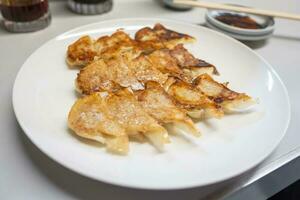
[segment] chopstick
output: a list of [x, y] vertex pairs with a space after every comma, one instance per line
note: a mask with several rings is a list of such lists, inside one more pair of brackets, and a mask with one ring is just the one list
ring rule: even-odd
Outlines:
[[190, 6], [197, 7], [212, 9], [227, 10], [232, 11], [241, 12], [259, 15], [269, 16], [283, 18], [294, 20], [300, 20], [300, 14], [296, 14], [284, 12], [267, 10], [261, 9], [252, 8], [246, 7], [242, 7], [231, 5], [227, 5], [218, 3], [202, 1], [184, 0], [173, 0], [173, 3]]

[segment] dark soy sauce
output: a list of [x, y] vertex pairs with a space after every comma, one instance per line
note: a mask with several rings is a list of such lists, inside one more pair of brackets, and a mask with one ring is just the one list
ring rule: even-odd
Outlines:
[[27, 22], [32, 21], [38, 19], [48, 12], [48, 0], [43, 0], [45, 1], [42, 1], [30, 4], [22, 5], [23, 4], [17, 5], [1, 5], [1, 11], [2, 15], [6, 20], [18, 22]]

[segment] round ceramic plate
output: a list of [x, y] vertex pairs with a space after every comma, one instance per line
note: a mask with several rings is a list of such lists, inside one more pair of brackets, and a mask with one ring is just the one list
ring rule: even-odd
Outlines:
[[[275, 148], [283, 137], [288, 126], [290, 115], [290, 107], [287, 92], [282, 82], [271, 66], [261, 57], [253, 51], [239, 42], [217, 32], [199, 26], [167, 20], [155, 19], [122, 19], [102, 22], [83, 26], [62, 34], [49, 41], [37, 50], [29, 57], [20, 70], [15, 81], [13, 92], [13, 105], [18, 121], [26, 134], [38, 148], [54, 160], [66, 167], [85, 176], [108, 183], [135, 188], [160, 189], [175, 189], [202, 186], [215, 183], [238, 175], [254, 167], [266, 158]], [[146, 26], [153, 26], [157, 21], [171, 29], [189, 34], [196, 38], [197, 42], [186, 46], [196, 56], [216, 65], [221, 75], [218, 79], [222, 81], [230, 81], [230, 87], [238, 91], [246, 92], [255, 98], [259, 99], [259, 103], [253, 109], [237, 114], [226, 115], [222, 120], [212, 119], [197, 123], [202, 132], [202, 137], [189, 139], [171, 136], [172, 142], [166, 146], [165, 152], [160, 153], [148, 143], [141, 144], [132, 142], [128, 156], [120, 156], [107, 153], [104, 147], [95, 143], [79, 139], [67, 128], [67, 118], [69, 110], [78, 97], [75, 91], [74, 83], [78, 70], [72, 70], [67, 67], [65, 60], [67, 46], [82, 36], [87, 34], [96, 38], [104, 35], [111, 34], [117, 29], [121, 28], [132, 35], [139, 29]]]

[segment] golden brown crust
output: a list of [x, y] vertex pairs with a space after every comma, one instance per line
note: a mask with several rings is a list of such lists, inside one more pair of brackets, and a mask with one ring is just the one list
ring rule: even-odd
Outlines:
[[131, 60], [123, 56], [119, 56], [114, 58], [106, 61], [100, 60], [95, 61], [84, 68], [80, 71], [77, 77], [76, 84], [78, 90], [84, 94], [91, 94], [98, 91], [109, 91], [113, 92], [123, 87], [129, 87], [134, 90], [140, 90], [144, 88], [142, 84], [148, 81], [153, 81], [157, 82], [162, 86], [167, 79], [168, 75], [162, 73], [154, 67], [150, 62], [145, 56], [141, 55], [141, 56]]
[[158, 23], [156, 23], [152, 30], [150, 27], [146, 27], [141, 29], [136, 32], [135, 36], [135, 40], [144, 42], [147, 41], [158, 42], [162, 42], [166, 45], [174, 46], [177, 44], [181, 43], [194, 42], [195, 39], [191, 36], [177, 32], [174, 31], [166, 28], [162, 25]]
[[211, 68], [212, 74], [218, 75], [219, 74], [215, 66], [205, 61], [194, 57], [188, 50], [184, 48], [182, 44], [178, 44], [180, 45], [177, 45], [172, 49], [170, 51], [171, 56], [175, 58], [176, 59], [179, 66], [183, 68], [186, 68], [192, 71], [194, 71], [200, 68], [202, 68], [200, 69], [207, 68], [203, 70], [206, 71]]
[[154, 82], [147, 82], [145, 90], [136, 93], [138, 100], [142, 106], [145, 111], [159, 122], [162, 124], [171, 124], [175, 125], [179, 124], [183, 126], [192, 134], [197, 135], [198, 133], [197, 129], [194, 124], [192, 120], [186, 115], [186, 111], [176, 106], [175, 102], [165, 91], [158, 83]]
[[[131, 80], [132, 75], [127, 74], [127, 77], [126, 82], [122, 82], [123, 79], [119, 80], [118, 77], [113, 77], [113, 72], [117, 71], [118, 72], [120, 70], [115, 69], [113, 65], [113, 67], [109, 67], [103, 60], [99, 60], [92, 63], [79, 71], [76, 81], [76, 86], [78, 91], [79, 91], [83, 94], [87, 95], [91, 94], [95, 92], [104, 91], [115, 91], [121, 88], [121, 84], [127, 86], [128, 83], [132, 83], [137, 80], [135, 79]], [[126, 71], [122, 70], [123, 75], [125, 75]]]
[[108, 114], [107, 108], [98, 93], [94, 93], [93, 95], [88, 96], [78, 99], [72, 107], [69, 113], [68, 122], [69, 128], [73, 130], [77, 134], [82, 137], [99, 141], [99, 138], [105, 138], [104, 134], [105, 135], [118, 136], [125, 135], [125, 131], [119, 124], [115, 122], [114, 118]]
[[247, 95], [244, 93], [239, 93], [229, 89], [227, 86], [228, 82], [227, 84], [223, 84], [219, 83], [212, 78], [212, 77], [207, 74], [202, 74], [193, 81], [193, 85], [196, 87], [216, 103], [225, 107], [229, 105], [229, 104], [233, 105], [238, 106], [238, 104], [246, 103], [247, 102], [252, 101], [251, 97]]
[[88, 36], [84, 36], [80, 38], [68, 47], [67, 56], [67, 62], [70, 67], [75, 66], [84, 66], [90, 63], [96, 59], [105, 59], [107, 60], [117, 55], [126, 54], [126, 55], [135, 57], [139, 56], [142, 52], [140, 48], [137, 44], [137, 42], [131, 39], [128, 34], [127, 34], [122, 31], [118, 31], [109, 36], [103, 36], [96, 40], [96, 41]]
[[88, 36], [84, 36], [69, 46], [68, 48], [66, 61], [70, 67], [79, 66], [84, 66], [90, 63], [96, 59], [104, 59], [106, 60], [114, 57], [118, 55], [125, 54], [134, 58], [138, 57], [141, 53], [147, 54], [159, 49], [168, 48], [174, 48], [178, 44], [194, 41], [194, 38], [188, 35], [179, 33], [168, 29], [159, 24], [156, 24], [153, 29], [147, 28], [147, 27], [140, 30], [136, 33], [136, 40], [131, 39], [129, 35], [120, 30], [114, 33], [110, 36], [103, 36], [96, 40], [96, 41]]
[[139, 91], [136, 93], [139, 101], [142, 105], [145, 110], [156, 119], [162, 123], [169, 123], [173, 120], [177, 118], [183, 118], [186, 114], [185, 110], [177, 107], [174, 100], [158, 83], [150, 81], [146, 83], [146, 85], [145, 90]]
[[143, 54], [147, 54], [145, 55], [152, 53], [154, 51], [161, 49], [167, 48], [165, 44], [163, 42], [159, 41], [137, 41], [137, 45], [139, 46], [143, 53]]
[[158, 40], [158, 37], [156, 33], [149, 27], [145, 27], [143, 28], [142, 28], [136, 32], [135, 36], [135, 40], [138, 41], [142, 42], [143, 41], [151, 41]]
[[189, 84], [180, 80], [176, 80], [176, 82], [172, 84], [169, 88], [168, 92], [182, 107], [187, 109], [192, 108], [202, 108], [206, 106], [207, 105], [212, 103], [209, 99], [195, 88], [194, 88]]
[[167, 49], [159, 49], [161, 50], [157, 50], [148, 55], [149, 60], [150, 60], [154, 67], [155, 67], [163, 73], [170, 75], [168, 76], [172, 76], [185, 80], [190, 81], [191, 79], [190, 77], [186, 76], [186, 75], [183, 70], [179, 67], [175, 58], [171, 56], [169, 50]]
[[219, 106], [214, 102], [212, 101], [205, 95], [191, 84], [184, 82], [180, 80], [176, 80], [171, 86], [169, 86], [168, 92], [170, 96], [172, 96], [176, 101], [178, 106], [179, 106], [189, 111], [194, 111], [203, 110], [209, 112], [211, 117], [215, 117], [218, 118], [222, 117], [224, 113], [223, 112], [220, 106]]
[[166, 28], [162, 25], [158, 23], [153, 28], [147, 27], [141, 29], [137, 31], [135, 35], [135, 39], [138, 43], [138, 44], [143, 50], [143, 52], [147, 54], [160, 49], [166, 48], [170, 49], [175, 47], [178, 44], [194, 42], [195, 38], [186, 34], [179, 33], [172, 30], [170, 30]]
[[84, 36], [82, 37], [74, 43], [68, 46], [67, 55], [67, 62], [70, 67], [74, 66], [78, 66], [85, 65], [90, 62], [94, 60], [94, 58], [97, 54], [93, 46], [94, 41], [93, 40], [90, 36]]
[[142, 52], [140, 48], [137, 44], [137, 42], [130, 38], [128, 34], [127, 34], [122, 31], [118, 31], [109, 36], [105, 36], [101, 38], [99, 38], [95, 44], [98, 53], [97, 57], [106, 60], [108, 60], [117, 56], [123, 55], [128, 57], [135, 58], [139, 56]]
[[199, 119], [203, 117], [212, 117], [219, 118], [223, 116], [225, 111], [230, 111], [243, 105], [249, 106], [253, 101], [248, 95], [230, 90], [226, 84], [219, 83], [210, 76], [218, 74], [215, 66], [195, 57], [181, 44], [194, 41], [193, 37], [167, 29], [159, 23], [152, 28], [146, 27], [138, 31], [135, 36], [135, 40], [131, 39], [129, 35], [119, 30], [109, 36], [100, 37], [96, 41], [88, 36], [84, 36], [68, 47], [66, 62], [71, 66], [85, 66], [78, 74], [76, 81], [77, 90], [86, 96], [77, 100], [71, 109], [68, 118], [68, 125], [78, 136], [98, 141], [105, 144], [108, 151], [120, 154], [127, 154], [129, 146], [129, 138], [135, 138], [143, 142], [147, 137], [159, 150], [169, 141], [167, 132], [163, 125], [169, 129], [171, 124], [172, 131], [178, 129], [184, 132], [199, 135], [194, 123], [188, 116]]
[[180, 44], [172, 49], [160, 49], [153, 52], [148, 55], [149, 58], [155, 67], [159, 69], [161, 72], [166, 73], [171, 76], [178, 78], [190, 84], [194, 78], [202, 74], [207, 73], [213, 75], [217, 75], [218, 73], [215, 66], [204, 61], [196, 58], [186, 49]]
[[122, 154], [126, 154], [128, 150], [128, 135], [138, 135], [142, 133], [154, 143], [157, 148], [162, 148], [164, 144], [168, 142], [168, 135], [166, 130], [153, 118], [144, 110], [131, 92], [126, 89], [122, 89], [114, 93], [108, 92], [104, 94], [100, 93], [94, 93], [77, 100], [74, 105], [73, 105], [69, 114], [68, 121], [69, 128], [71, 129], [79, 136], [97, 141], [106, 144], [107, 150]]
[[145, 83], [149, 81], [153, 81], [158, 83], [162, 86], [167, 79], [168, 78], [167, 74], [164, 74], [156, 68], [154, 66], [146, 56], [142, 55], [140, 55], [140, 56], [136, 58], [131, 60], [127, 60], [127, 64], [132, 71], [134, 75], [140, 82]]
[[158, 130], [160, 131], [164, 131], [164, 128], [159, 125], [156, 120], [146, 113], [135, 98], [133, 94], [124, 88], [123, 90], [120, 90], [112, 95], [108, 96], [106, 100], [106, 105], [108, 106], [110, 115], [115, 117], [119, 124], [121, 124], [126, 130], [128, 134], [132, 134], [145, 133]]

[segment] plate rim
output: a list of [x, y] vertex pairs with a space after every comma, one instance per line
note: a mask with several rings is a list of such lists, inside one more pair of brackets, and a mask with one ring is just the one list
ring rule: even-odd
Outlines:
[[[82, 26], [79, 26], [59, 34], [45, 42], [41, 46], [31, 53], [23, 63], [18, 72], [15, 78], [12, 91], [12, 100], [13, 110], [15, 114], [16, 119], [23, 131], [28, 138], [41, 152], [60, 165], [78, 174], [104, 183], [122, 187], [139, 189], [156, 190], [171, 190], [186, 189], [207, 186], [225, 181], [231, 179], [249, 171], [265, 160], [266, 158], [272, 154], [284, 137], [289, 127], [290, 122], [291, 118], [291, 106], [288, 91], [284, 83], [273, 67], [263, 57], [249, 47], [242, 43], [224, 34], [211, 29], [184, 21], [178, 21], [170, 19], [160, 18], [121, 18], [123, 19], [115, 18], [117, 19], [104, 20], [100, 22], [96, 22], [87, 24]], [[66, 162], [62, 162], [57, 158], [53, 155], [45, 148], [36, 141], [26, 126], [19, 117], [17, 107], [17, 101], [16, 97], [17, 93], [18, 80], [19, 80], [25, 65], [31, 57], [43, 47], [54, 40], [61, 35], [73, 32], [77, 30], [85, 28], [89, 26], [95, 26], [99, 24], [111, 22], [115, 22], [119, 23], [124, 22], [129, 22], [142, 21], [152, 23], [162, 22], [171, 23], [178, 25], [185, 25], [191, 26], [195, 28], [205, 29], [205, 30], [226, 38], [235, 43], [242, 46], [251, 52], [255, 54], [265, 65], [265, 66], [279, 82], [284, 94], [284, 98], [287, 105], [286, 111], [287, 117], [281, 137], [277, 139], [277, 142], [273, 144], [272, 148], [263, 156], [259, 160], [244, 168], [237, 173], [227, 175], [222, 177], [221, 179], [209, 181], [201, 184], [193, 183], [182, 186], [173, 186], [169, 187], [167, 186], [163, 187], [147, 186], [135, 184], [120, 183], [120, 182], [101, 178], [92, 176], [88, 173], [84, 172], [84, 170], [78, 170], [71, 165]]]

